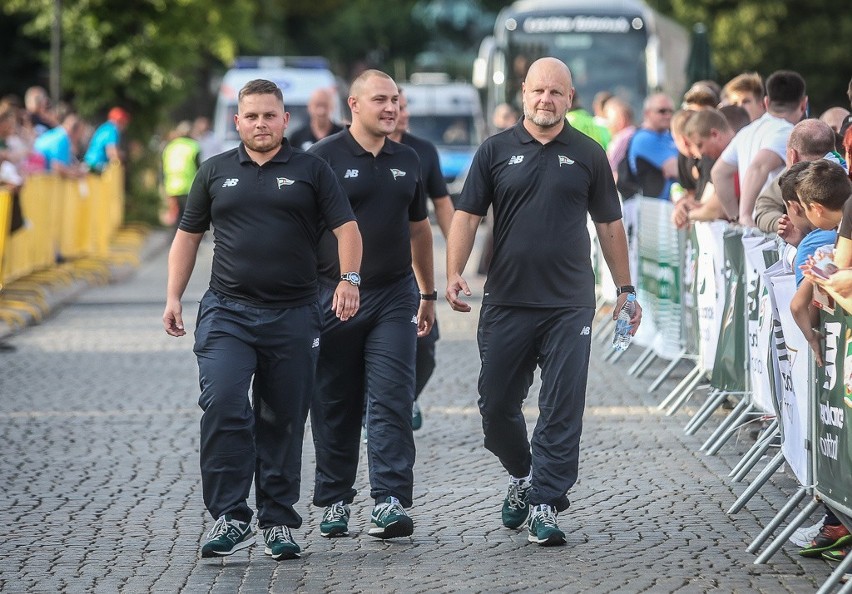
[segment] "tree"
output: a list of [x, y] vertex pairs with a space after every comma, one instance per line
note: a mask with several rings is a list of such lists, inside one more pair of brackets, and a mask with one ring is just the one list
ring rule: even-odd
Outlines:
[[[176, 104], [195, 85], [208, 82], [197, 80], [194, 74], [208, 55], [227, 63], [232, 60], [241, 42], [249, 42], [253, 3], [239, 0], [222, 0], [210, 4], [202, 0], [141, 0], [134, 2], [119, 0], [67, 0], [62, 3], [62, 87], [65, 95], [84, 116], [95, 117], [113, 105], [121, 105], [130, 109], [134, 117], [134, 127], [150, 130], [159, 122], [168, 107]], [[25, 15], [30, 19], [23, 31], [38, 40], [49, 40], [55, 2], [51, 0], [5, 0], [4, 9], [8, 14]]]
[[851, 73], [847, 47], [844, 41], [852, 38], [852, 13], [830, 0], [812, 0], [808, 2], [791, 2], [782, 0], [648, 0], [649, 4], [689, 26], [699, 22], [706, 23], [709, 29], [714, 62], [723, 83], [743, 71], [757, 71], [765, 77], [775, 70], [788, 69], [801, 73], [805, 78], [813, 114], [817, 115], [827, 107], [846, 104], [845, 91]]

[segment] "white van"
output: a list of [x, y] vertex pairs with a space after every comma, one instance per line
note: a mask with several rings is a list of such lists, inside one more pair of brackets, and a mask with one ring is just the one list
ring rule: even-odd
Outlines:
[[400, 85], [408, 101], [409, 129], [414, 135], [430, 140], [438, 150], [444, 177], [449, 184], [468, 169], [475, 152], [485, 136], [485, 124], [478, 92], [471, 84], [460, 82], [450, 82], [448, 75], [441, 73], [416, 73], [411, 75], [411, 81]]
[[332, 119], [337, 122], [341, 121], [342, 113], [337, 80], [330, 70], [326, 59], [319, 57], [289, 57], [266, 56], [262, 57], [242, 57], [237, 59], [233, 68], [229, 69], [223, 78], [218, 94], [213, 129], [214, 137], [221, 152], [238, 146], [240, 139], [234, 124], [234, 117], [237, 112], [238, 93], [247, 82], [257, 79], [264, 79], [272, 81], [282, 90], [286, 111], [290, 113], [288, 131], [294, 131], [308, 123], [307, 104], [312, 93], [319, 88], [330, 89], [336, 100], [333, 108]]

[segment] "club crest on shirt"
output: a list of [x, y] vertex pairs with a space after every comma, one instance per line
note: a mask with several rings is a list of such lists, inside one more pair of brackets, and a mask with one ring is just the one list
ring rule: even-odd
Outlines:
[[559, 163], [560, 168], [563, 164], [570, 165], [574, 164], [574, 160], [573, 160], [568, 157], [563, 155], [559, 155], [558, 157]]
[[405, 176], [407, 172], [397, 169], [393, 169], [393, 168], [389, 170], [391, 172], [394, 179], [395, 180], [399, 177]]
[[280, 189], [284, 186], [294, 185], [295, 181], [284, 177], [278, 177], [277, 180], [278, 188]]

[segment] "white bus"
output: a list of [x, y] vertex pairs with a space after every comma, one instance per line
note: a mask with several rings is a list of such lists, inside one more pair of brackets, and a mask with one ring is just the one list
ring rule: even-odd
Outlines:
[[660, 90], [677, 100], [686, 89], [686, 66], [690, 45], [688, 32], [678, 24], [654, 11], [640, 0], [520, 0], [500, 11], [497, 18], [493, 35], [483, 39], [473, 71], [473, 83], [485, 92], [486, 111], [491, 114], [496, 105], [507, 101], [521, 111], [521, 83], [530, 64], [540, 57], [551, 56], [561, 59], [570, 67], [580, 103], [590, 112], [593, 96], [600, 91], [608, 91], [623, 98], [633, 106], [637, 119], [641, 117], [641, 104], [648, 93]]

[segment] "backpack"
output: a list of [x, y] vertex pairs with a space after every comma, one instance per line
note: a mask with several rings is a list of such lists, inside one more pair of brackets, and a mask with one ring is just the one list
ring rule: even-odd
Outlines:
[[629, 154], [633, 139], [632, 136], [627, 145], [624, 156], [617, 164], [617, 179], [616, 188], [621, 195], [623, 200], [626, 200], [633, 197], [641, 192], [642, 188], [638, 178], [629, 165]]
[[633, 171], [629, 165], [629, 156], [632, 143], [635, 135], [629, 141], [623, 158], [618, 164], [616, 171], [618, 176], [616, 187], [624, 201], [638, 195], [653, 197], [658, 196], [662, 191], [666, 181], [660, 170], [642, 157], [637, 157], [636, 162], [637, 172]]

